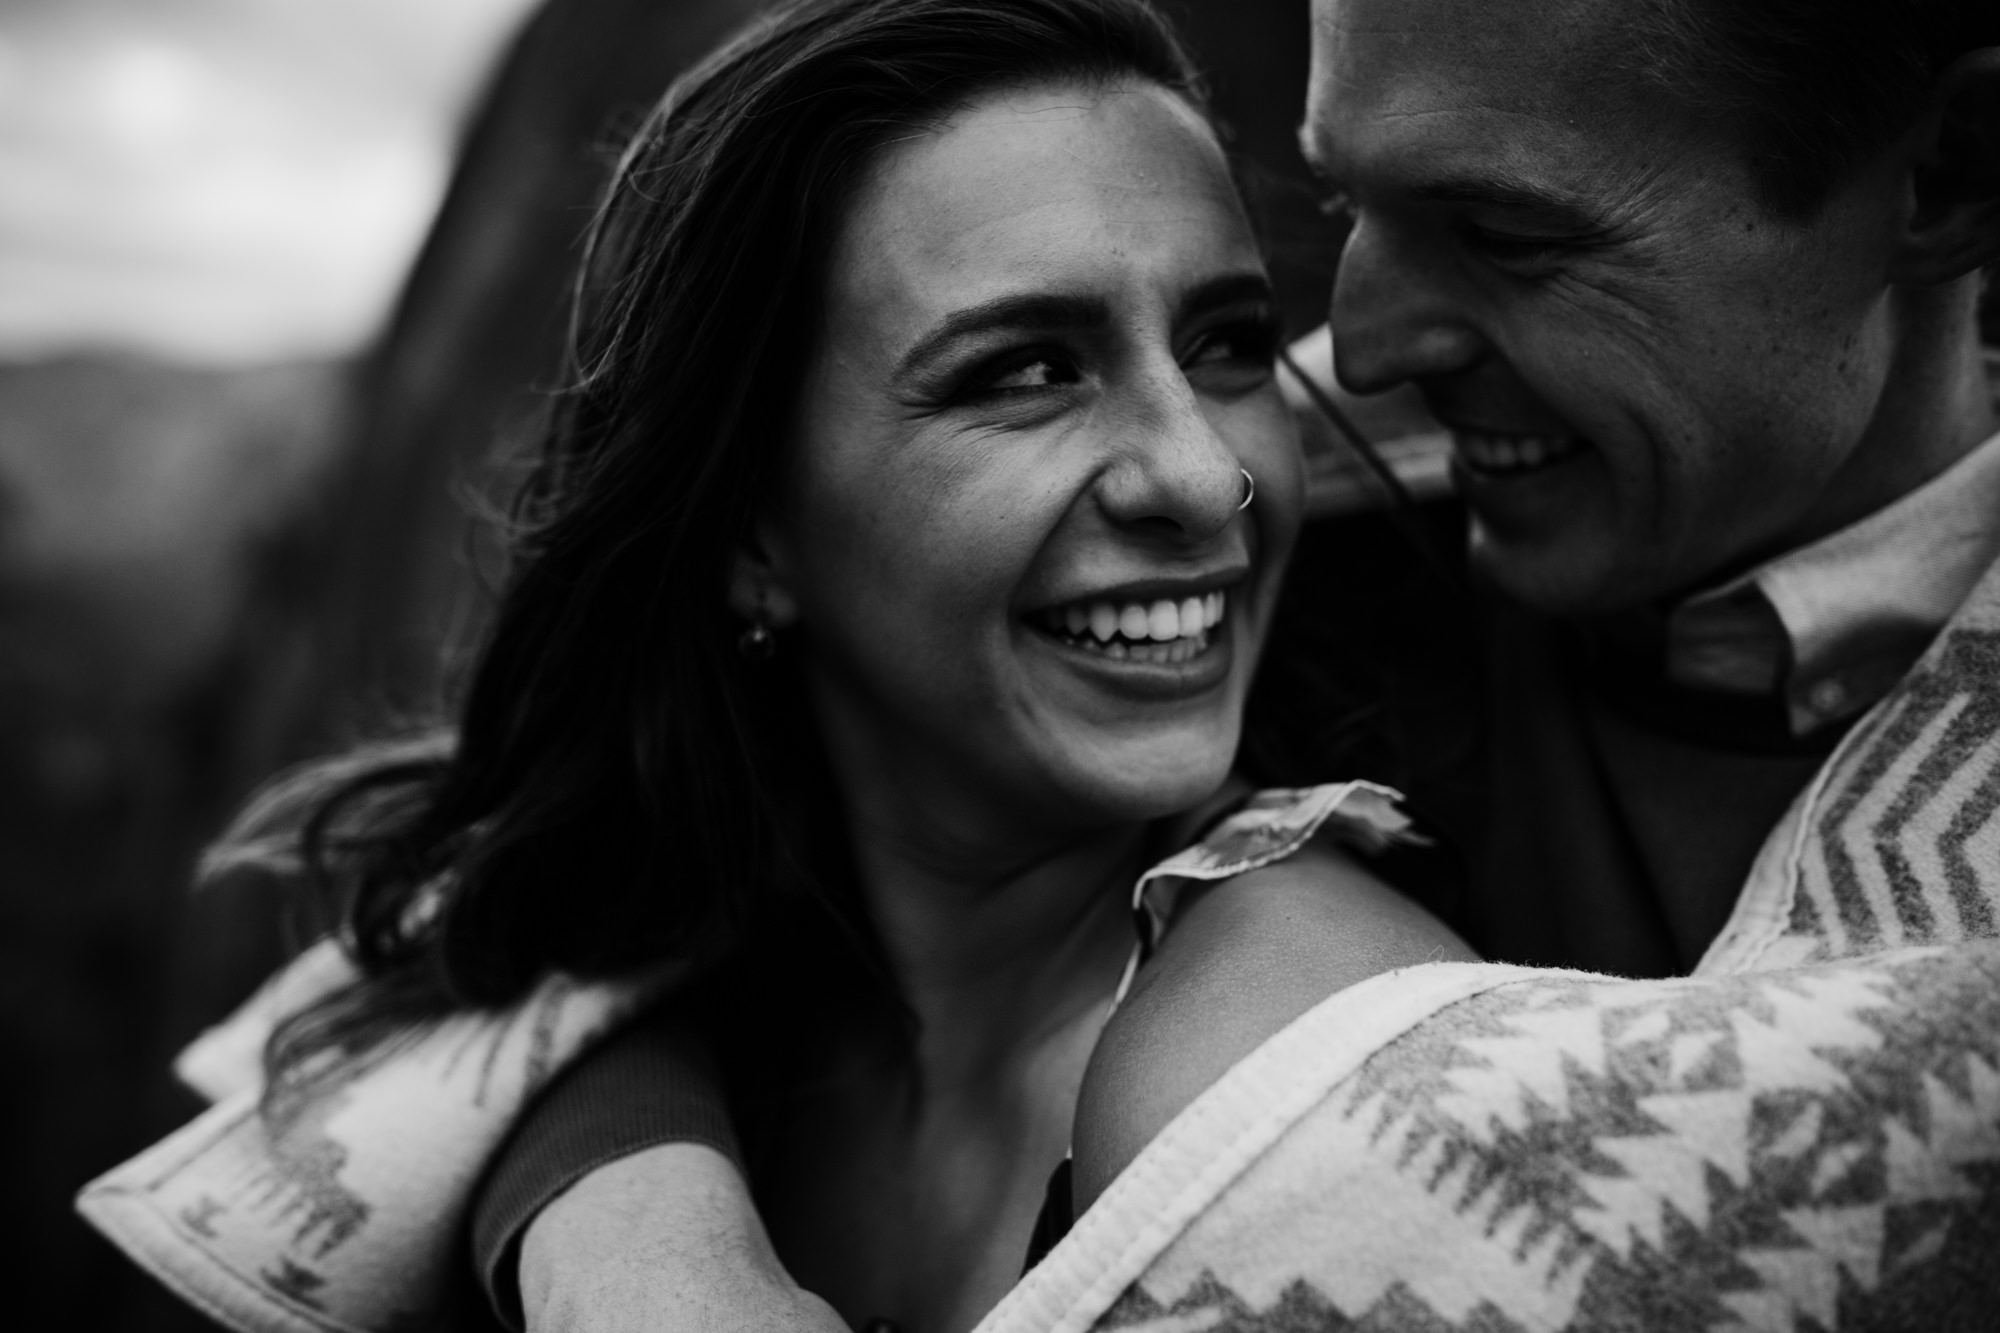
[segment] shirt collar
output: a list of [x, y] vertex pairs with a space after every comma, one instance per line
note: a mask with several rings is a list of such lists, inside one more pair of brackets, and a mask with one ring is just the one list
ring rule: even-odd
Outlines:
[[1681, 603], [1667, 617], [1667, 675], [1676, 685], [1735, 694], [1782, 695], [1795, 736], [1861, 713], [1889, 692], [1971, 592], [1981, 575], [2000, 555], [2000, 434], [1971, 450], [1940, 475], [1858, 522]]

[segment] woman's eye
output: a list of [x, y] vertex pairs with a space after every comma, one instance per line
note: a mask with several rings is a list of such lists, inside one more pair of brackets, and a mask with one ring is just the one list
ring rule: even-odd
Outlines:
[[1218, 388], [1249, 388], [1261, 383], [1271, 375], [1279, 341], [1279, 333], [1275, 322], [1259, 319], [1230, 324], [1210, 331], [1200, 337], [1182, 360], [1191, 375], [1200, 374]]
[[968, 386], [972, 394], [1022, 392], [1065, 386], [1077, 382], [1079, 374], [1074, 364], [1064, 357], [1045, 352], [1034, 352], [1006, 358], [975, 375]]

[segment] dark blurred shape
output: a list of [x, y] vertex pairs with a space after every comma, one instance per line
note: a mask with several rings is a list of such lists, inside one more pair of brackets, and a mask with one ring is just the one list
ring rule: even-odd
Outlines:
[[1174, 15], [1211, 84], [1213, 102], [1238, 165], [1238, 176], [1267, 244], [1272, 276], [1291, 336], [1296, 337], [1324, 322], [1339, 244], [1344, 238], [1320, 207], [1326, 191], [1316, 183], [1301, 154], [1296, 133], [1303, 117], [1308, 68], [1310, 0], [1155, 0]]
[[563, 303], [585, 229], [622, 137], [675, 75], [762, 6], [750, 0], [555, 0], [541, 7], [516, 40], [471, 124], [445, 203], [406, 287], [385, 341], [363, 370], [359, 429], [344, 481], [353, 507], [369, 519], [346, 530], [328, 635], [329, 660], [344, 696], [369, 708], [423, 711], [445, 695], [449, 678], [439, 644], [469, 642], [485, 614], [479, 525], [467, 519], [464, 490], [481, 486], [482, 463], [534, 427], [541, 393], [558, 382], [564, 333]]
[[302, 534], [338, 441], [346, 372], [327, 364], [207, 373], [123, 360], [74, 359], [0, 368], [0, 868], [0, 1061], [10, 1089], [0, 1111], [9, 1197], [24, 1226], [9, 1236], [16, 1316], [33, 1325], [101, 1329], [198, 1326], [142, 1287], [71, 1215], [67, 1201], [81, 1181], [198, 1108], [168, 1080], [164, 1066], [180, 1040], [237, 1000], [281, 952], [275, 904], [252, 895], [194, 900], [186, 893], [191, 858], [244, 791], [296, 748], [314, 633]]

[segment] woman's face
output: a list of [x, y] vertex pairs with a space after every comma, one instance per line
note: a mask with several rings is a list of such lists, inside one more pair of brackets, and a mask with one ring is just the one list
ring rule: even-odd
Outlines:
[[[802, 653], [822, 727], [850, 802], [903, 804], [968, 835], [998, 811], [1073, 828], [1160, 815], [1197, 804], [1226, 778], [1237, 746], [1242, 705], [1301, 513], [1302, 475], [1292, 425], [1272, 377], [1277, 319], [1258, 252], [1214, 136], [1184, 102], [1149, 83], [1107, 87], [1052, 85], [991, 93], [941, 126], [889, 145], [862, 184], [833, 249], [821, 339], [802, 394], [790, 482], [758, 528], [761, 557], [746, 557], [734, 598], [746, 613], [757, 597]], [[1255, 477], [1255, 500], [1245, 511], [1246, 470]]]

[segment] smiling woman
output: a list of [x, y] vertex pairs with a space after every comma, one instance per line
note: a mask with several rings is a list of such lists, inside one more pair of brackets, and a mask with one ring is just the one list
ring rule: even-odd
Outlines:
[[[718, 1062], [760, 1207], [782, 1264], [852, 1322], [883, 1315], [922, 1331], [967, 1329], [1011, 1284], [1073, 1126], [1106, 1151], [1079, 1162], [1099, 1175], [1190, 1091], [1173, 1081], [1225, 1058], [1194, 1040], [1127, 1084], [1131, 1110], [1076, 1122], [1079, 1091], [1116, 993], [1134, 976], [1133, 885], [1244, 796], [1231, 788], [1245, 705], [1303, 507], [1301, 458], [1272, 367], [1280, 333], [1259, 250], [1179, 46], [1142, 0], [799, 0], [780, 7], [672, 88], [626, 152], [595, 230], [577, 291], [575, 370], [519, 502], [514, 568], [454, 729], [309, 772], [253, 810], [219, 862], [301, 859], [330, 897], [360, 980], [279, 1028], [265, 1101], [278, 1125], [404, 1048], [388, 1041], [470, 1007], [515, 1005], [550, 973], [601, 979], [669, 965]], [[1320, 826], [1378, 846], [1403, 826], [1380, 794], [1352, 787], [1268, 796], [1197, 873], [1211, 878], [1292, 853]], [[1373, 971], [1458, 948], [1414, 909], [1379, 909], [1366, 872], [1328, 852], [1319, 861], [1341, 935], [1370, 942]], [[1154, 903], [1146, 943], [1173, 914]]]
[[[1182, 96], [1131, 76], [1031, 83], [979, 96], [931, 131], [883, 150], [854, 199], [831, 247], [822, 329], [797, 416], [796, 456], [735, 572], [737, 614], [805, 629], [807, 685], [851, 808], [865, 824], [908, 826], [898, 841], [977, 838], [1019, 859], [1047, 837], [1022, 822], [1051, 807], [1148, 819], [1203, 801], [1225, 778], [1235, 751], [1243, 700], [1301, 510], [1301, 467], [1271, 366], [1278, 334], [1260, 259], [1213, 136]], [[1240, 512], [1246, 474], [1266, 478], [1259, 508]], [[1069, 633], [1072, 614], [1112, 632]], [[1196, 604], [1184, 637], [1179, 607]]]

